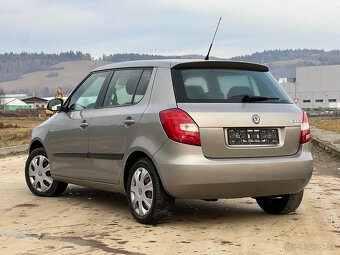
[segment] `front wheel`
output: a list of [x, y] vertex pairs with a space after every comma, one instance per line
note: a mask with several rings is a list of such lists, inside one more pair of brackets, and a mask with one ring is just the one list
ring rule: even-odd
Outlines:
[[64, 192], [69, 184], [63, 182], [59, 182], [52, 179], [49, 160], [48, 160], [46, 152], [43, 148], [39, 148], [34, 150], [30, 153], [28, 158], [26, 162], [25, 171], [25, 177], [27, 185], [32, 193], [38, 196], [43, 196], [48, 197], [57, 196]]
[[156, 224], [170, 216], [174, 206], [174, 199], [172, 198], [165, 192], [160, 179], [152, 162], [146, 158], [141, 158], [132, 167], [129, 173], [127, 184], [127, 195], [129, 207], [133, 216], [139, 223], [146, 224]]
[[303, 195], [303, 190], [297, 193], [276, 196], [260, 197], [256, 198], [256, 200], [258, 204], [266, 213], [273, 214], [288, 214], [295, 211], [300, 205], [302, 201]]

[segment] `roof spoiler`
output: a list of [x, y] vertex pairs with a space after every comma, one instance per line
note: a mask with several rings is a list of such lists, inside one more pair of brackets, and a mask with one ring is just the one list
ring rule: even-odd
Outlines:
[[201, 69], [206, 68], [229, 69], [240, 70], [257, 71], [262, 72], [268, 72], [269, 70], [268, 66], [258, 64], [245, 62], [229, 61], [195, 61], [191, 62], [187, 62], [179, 63], [173, 65], [172, 68], [177, 69], [186, 69], [197, 68]]

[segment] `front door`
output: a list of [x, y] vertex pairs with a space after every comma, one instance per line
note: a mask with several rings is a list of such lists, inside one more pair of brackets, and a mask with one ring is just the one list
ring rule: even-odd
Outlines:
[[108, 71], [104, 72], [97, 72], [93, 73], [79, 86], [65, 103], [65, 110], [53, 116], [53, 126], [51, 131], [48, 135], [48, 153], [50, 158], [52, 173], [52, 175], [74, 178], [81, 179], [89, 179], [88, 142], [89, 126], [99, 94], [108, 76]]
[[90, 169], [90, 176], [91, 180], [117, 184], [119, 180], [124, 154], [135, 132], [142, 115], [148, 104], [148, 97], [146, 93], [151, 77], [152, 69], [136, 69], [126, 70], [115, 70], [108, 87], [106, 94], [102, 104], [102, 108], [96, 110], [95, 114], [92, 118], [89, 133], [89, 147]]

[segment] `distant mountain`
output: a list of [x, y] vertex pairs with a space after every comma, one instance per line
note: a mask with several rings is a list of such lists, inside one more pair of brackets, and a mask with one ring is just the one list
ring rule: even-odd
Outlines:
[[5, 93], [14, 94], [22, 93], [31, 96], [50, 97], [55, 95], [57, 88], [61, 88], [64, 94], [68, 95], [70, 92], [92, 69], [109, 63], [109, 62], [94, 60], [82, 60], [80, 61], [69, 61], [61, 62], [48, 68], [47, 70], [37, 71], [25, 74], [20, 79], [8, 81], [0, 83], [0, 90], [3, 89]]
[[[340, 65], [340, 50], [335, 50], [329, 51], [314, 49], [300, 49], [296, 50], [288, 49], [286, 50], [267, 50], [262, 52], [258, 52], [248, 55], [234, 57], [228, 60], [262, 63], [269, 66], [271, 72], [277, 79], [283, 77], [296, 77], [296, 67], [324, 65]], [[204, 59], [205, 56], [201, 55], [190, 55], [174, 56], [154, 55], [130, 53], [125, 53], [123, 54], [104, 55], [99, 59], [104, 61], [115, 62], [137, 60], [160, 59], [173, 58], [177, 58], [184, 59], [182, 58], [195, 59]], [[212, 57], [210, 59], [221, 60], [223, 58]]]
[[[38, 71], [51, 70], [50, 76], [54, 75], [52, 66], [62, 62], [73, 61], [94, 60], [89, 53], [83, 53], [80, 51], [73, 52], [72, 50], [68, 52], [62, 52], [57, 54], [35, 53], [28, 53], [24, 52], [20, 53], [8, 53], [0, 54], [0, 83], [2, 82], [20, 79], [25, 74]], [[205, 57], [201, 55], [168, 56], [130, 53], [124, 53], [122, 54], [116, 54], [104, 55], [98, 59], [99, 61], [112, 62], [116, 62], [136, 60], [164, 59], [169, 58], [178, 58], [201, 59]], [[211, 57], [211, 59], [216, 59], [218, 58]]]
[[329, 51], [313, 49], [300, 49], [296, 50], [288, 49], [286, 50], [270, 50], [262, 52], [257, 52], [250, 55], [239, 56], [231, 58], [230, 60], [241, 61], [245, 61], [258, 63], [262, 63], [268, 65], [272, 74], [277, 78], [286, 77], [296, 77], [296, 67], [308, 66], [329, 65], [340, 65], [340, 50], [335, 50]]
[[[104, 55], [97, 60], [93, 60], [90, 54], [77, 51], [72, 51], [58, 54], [32, 53], [10, 53], [0, 54], [0, 87], [8, 93], [26, 93], [30, 95], [43, 96], [49, 96], [53, 95], [57, 87], [62, 87], [67, 94], [92, 68], [111, 62], [115, 62], [137, 60], [163, 59], [172, 58], [204, 59], [203, 55], [193, 55], [171, 56], [129, 53], [123, 53]], [[283, 77], [295, 77], [295, 73], [296, 67], [306, 66], [327, 65], [340, 65], [340, 50], [335, 50], [329, 51], [313, 49], [294, 50], [289, 49], [285, 50], [269, 50], [262, 52], [258, 52], [248, 55], [234, 57], [229, 60], [262, 63], [269, 66], [270, 70], [277, 79]], [[222, 58], [211, 57], [211, 59], [220, 59]]]

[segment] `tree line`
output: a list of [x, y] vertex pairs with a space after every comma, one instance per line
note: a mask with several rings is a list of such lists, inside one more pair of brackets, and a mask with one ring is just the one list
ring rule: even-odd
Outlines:
[[283, 77], [296, 77], [296, 67], [308, 66], [331, 65], [340, 65], [340, 50], [336, 50], [328, 51], [316, 49], [299, 49], [295, 50], [291, 49], [287, 49], [285, 50], [268, 50], [261, 52], [257, 52], [249, 55], [240, 56], [231, 58], [231, 60], [240, 61], [245, 61], [265, 64], [269, 66], [271, 72], [277, 79]]
[[[108, 55], [102, 54], [104, 55], [98, 59], [101, 60], [111, 62], [134, 61], [137, 60], [143, 60], [164, 59], [204, 59], [203, 55], [194, 54], [182, 55], [171, 55], [165, 56], [167, 55], [148, 54], [128, 53], [118, 53], [114, 54], [110, 54]], [[217, 59], [219, 58], [213, 57], [210, 58], [213, 59]]]
[[[245, 61], [265, 64], [269, 66], [271, 72], [277, 79], [283, 77], [295, 77], [295, 71], [297, 67], [305, 66], [326, 65], [340, 65], [340, 50], [335, 50], [329, 51], [314, 49], [299, 49], [297, 50], [288, 49], [284, 50], [267, 50], [262, 52], [258, 52], [248, 55], [234, 57], [229, 60], [236, 61]], [[80, 51], [70, 51], [57, 54], [35, 53], [8, 53], [0, 54], [0, 82], [17, 79], [21, 78], [23, 74], [36, 71], [46, 70], [50, 70], [49, 76], [53, 76], [57, 75], [56, 70], [50, 67], [58, 63], [66, 61], [87, 60], [93, 59], [89, 53], [83, 53]], [[113, 62], [140, 60], [163, 59], [172, 58], [204, 59], [204, 56], [200, 55], [167, 56], [163, 55], [130, 53], [119, 53], [115, 54], [103, 55], [98, 60]], [[53, 95], [55, 88], [52, 88], [45, 84], [41, 84], [41, 88], [36, 89], [35, 94], [41, 96], [49, 96]], [[30, 95], [33, 93], [31, 88], [27, 88], [8, 92], [15, 93], [25, 93]], [[72, 88], [68, 86], [63, 87], [64, 94], [68, 94]], [[210, 59], [220, 59], [212, 57]]]
[[[297, 50], [289, 49], [282, 50], [276, 49], [278, 50], [266, 50], [262, 52], [257, 52], [250, 55], [239, 56], [228, 59], [234, 61], [242, 61], [260, 63], [267, 65], [274, 77], [278, 79], [282, 77], [296, 77], [296, 68], [304, 66], [331, 65], [340, 65], [340, 50], [326, 51], [322, 49], [295, 49]], [[201, 59], [205, 57], [201, 55], [168, 56], [160, 55], [128, 53], [118, 54], [103, 55], [99, 60], [102, 60], [110, 62], [115, 62], [137, 60], [163, 59], [170, 58], [178, 58]], [[221, 58], [211, 57], [214, 60], [221, 60]]]

